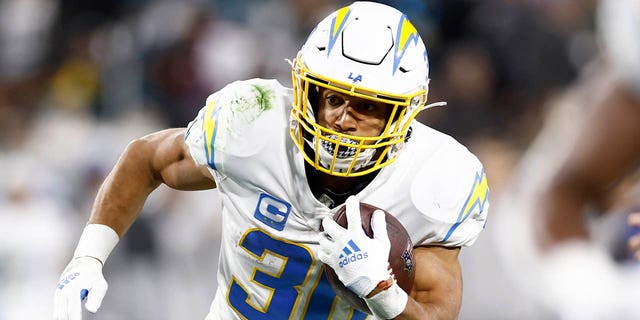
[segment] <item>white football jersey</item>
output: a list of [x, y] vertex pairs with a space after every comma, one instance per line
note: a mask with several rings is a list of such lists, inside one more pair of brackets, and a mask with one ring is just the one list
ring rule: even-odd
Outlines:
[[[192, 156], [199, 165], [207, 166], [214, 176], [222, 203], [222, 240], [218, 274], [218, 288], [207, 319], [365, 319], [366, 314], [354, 310], [336, 297], [323, 274], [322, 263], [317, 257], [319, 230], [322, 219], [334, 212], [314, 197], [305, 177], [305, 161], [289, 135], [292, 92], [274, 80], [255, 79], [232, 83], [209, 97], [206, 104], [189, 126], [185, 138]], [[489, 205], [487, 180], [482, 166], [476, 157], [450, 137], [414, 121], [411, 137], [396, 162], [384, 168], [358, 195], [362, 201], [384, 209], [394, 215], [407, 229], [415, 246], [430, 244], [454, 247], [471, 245], [485, 225]]]

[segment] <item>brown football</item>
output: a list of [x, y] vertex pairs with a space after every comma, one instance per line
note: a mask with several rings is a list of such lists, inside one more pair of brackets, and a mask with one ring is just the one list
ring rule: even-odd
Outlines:
[[[362, 225], [366, 235], [372, 238], [373, 234], [370, 223], [373, 212], [379, 209], [385, 212], [388, 236], [391, 244], [388, 260], [392, 273], [398, 284], [405, 292], [410, 293], [412, 288], [415, 274], [415, 263], [413, 253], [413, 245], [407, 231], [401, 223], [392, 215], [386, 211], [369, 204], [364, 203], [360, 203], [360, 209]], [[350, 290], [339, 280], [334, 270], [327, 265], [324, 265], [325, 272], [331, 286], [337, 295], [354, 307], [354, 308], [367, 313], [371, 313], [365, 301]], [[343, 227], [347, 228], [346, 206], [341, 206], [332, 218]]]

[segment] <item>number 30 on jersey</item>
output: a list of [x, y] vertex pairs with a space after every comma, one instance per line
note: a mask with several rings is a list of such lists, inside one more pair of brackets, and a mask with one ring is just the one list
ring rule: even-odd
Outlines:
[[[302, 289], [312, 275], [312, 270], [322, 270], [316, 267], [317, 262], [314, 257], [312, 251], [306, 246], [275, 237], [260, 228], [254, 228], [246, 231], [238, 244], [257, 261], [263, 262], [267, 259], [275, 258], [282, 261], [279, 270], [268, 272], [259, 268], [260, 264], [256, 264], [249, 283], [241, 283], [236, 277], [232, 277], [227, 294], [228, 303], [239, 315], [246, 319], [272, 320], [277, 319], [292, 319], [300, 308], [307, 309], [300, 313], [300, 319], [326, 319], [333, 313], [332, 309], [335, 305], [336, 296], [323, 274], [315, 288], [310, 289], [308, 303], [301, 305]], [[250, 288], [269, 291], [267, 299], [260, 305], [251, 301]], [[356, 320], [365, 318], [366, 314], [352, 309], [350, 319]]]

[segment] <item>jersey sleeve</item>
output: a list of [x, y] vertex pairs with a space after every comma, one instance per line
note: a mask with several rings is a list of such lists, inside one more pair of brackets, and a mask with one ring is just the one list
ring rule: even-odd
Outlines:
[[474, 243], [485, 226], [489, 209], [489, 186], [485, 171], [480, 161], [464, 147], [456, 143], [444, 148], [437, 157], [436, 163], [432, 163], [423, 167], [417, 174], [411, 189], [411, 197], [415, 207], [421, 212], [422, 216], [430, 226], [429, 231], [415, 244], [436, 244], [449, 247], [468, 246]]
[[[204, 121], [205, 123], [204, 117], [208, 107], [205, 105], [198, 113], [195, 119], [190, 122], [185, 133], [185, 141], [188, 145], [191, 156], [198, 165], [208, 165], [208, 158], [206, 152], [205, 142]], [[213, 94], [206, 99], [215, 99]]]
[[207, 166], [212, 170], [224, 173], [225, 162], [229, 155], [239, 156], [248, 155], [256, 151], [257, 145], [265, 145], [260, 140], [261, 135], [253, 131], [259, 130], [255, 124], [256, 120], [261, 117], [277, 104], [277, 91], [281, 86], [274, 80], [253, 79], [244, 81], [238, 81], [230, 84], [207, 98], [205, 106], [201, 109], [195, 119], [190, 122], [185, 133], [185, 141], [189, 147], [190, 153], [197, 165]]

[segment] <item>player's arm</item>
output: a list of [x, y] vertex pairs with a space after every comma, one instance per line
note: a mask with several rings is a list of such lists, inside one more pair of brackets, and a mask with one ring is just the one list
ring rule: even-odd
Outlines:
[[205, 167], [197, 166], [190, 154], [184, 139], [185, 128], [177, 128], [160, 131], [132, 141], [126, 148], [118, 162], [106, 179], [99, 191], [94, 204], [89, 222], [91, 224], [101, 224], [109, 226], [117, 232], [120, 237], [126, 232], [136, 218], [149, 194], [162, 183], [179, 190], [191, 190], [210, 189], [215, 187], [215, 182]]
[[[460, 309], [462, 289], [461, 270], [458, 260], [459, 248], [448, 248], [433, 246], [423, 246], [415, 248], [414, 255], [417, 267], [412, 293], [404, 292], [389, 273], [388, 258], [391, 245], [388, 237], [384, 213], [378, 210], [372, 213], [371, 224], [374, 238], [369, 238], [361, 227], [361, 218], [358, 199], [352, 195], [345, 202], [348, 223], [346, 230], [329, 217], [323, 219], [323, 235], [320, 239], [320, 247], [319, 258], [334, 269], [341, 282], [358, 296], [363, 298], [374, 315], [381, 319], [455, 319]], [[368, 254], [366, 258], [344, 265], [340, 265], [343, 248], [351, 242]]]
[[637, 165], [640, 158], [640, 149], [638, 139], [640, 135], [640, 106], [636, 98], [623, 86], [616, 85], [605, 91], [603, 96], [595, 97], [597, 105], [593, 113], [583, 127], [574, 148], [554, 177], [551, 184], [542, 194], [541, 209], [541, 246], [546, 247], [565, 240], [589, 237], [582, 216], [585, 205], [602, 203], [607, 192], [619, 179], [628, 173]]
[[90, 219], [81, 236], [72, 259], [62, 273], [55, 291], [53, 316], [54, 320], [81, 320], [81, 309], [82, 301], [86, 300], [85, 307], [89, 312], [96, 312], [100, 306], [108, 287], [102, 272], [103, 265], [112, 250], [136, 218], [149, 194], [162, 183], [177, 189], [190, 190], [214, 188], [215, 184], [210, 174], [196, 165], [189, 152], [184, 139], [184, 128], [161, 131], [133, 141], [129, 144], [99, 190], [95, 200]]
[[416, 269], [414, 284], [405, 309], [396, 319], [456, 319], [461, 308], [462, 294], [462, 273], [458, 258], [460, 247], [450, 248], [438, 246], [423, 246], [414, 248], [414, 253]]

